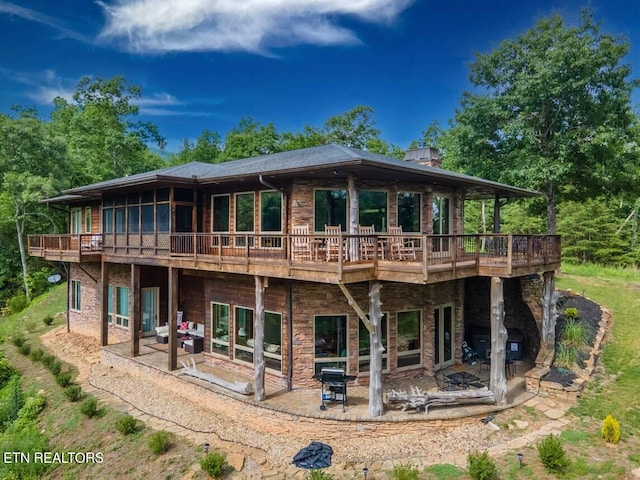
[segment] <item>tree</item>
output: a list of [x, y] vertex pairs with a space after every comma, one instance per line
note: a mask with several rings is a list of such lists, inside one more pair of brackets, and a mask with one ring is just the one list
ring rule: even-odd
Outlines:
[[157, 154], [150, 155], [147, 144], [154, 143], [161, 149], [166, 145], [155, 124], [135, 120], [139, 110], [135, 103], [141, 96], [141, 88], [128, 83], [124, 77], [116, 76], [110, 79], [83, 77], [78, 83], [71, 103], [59, 97], [54, 100], [53, 124], [59, 135], [66, 139], [68, 157], [72, 163], [71, 176], [72, 186], [80, 185], [142, 172], [161, 167], [163, 162]]
[[524, 187], [538, 189], [546, 195], [547, 229], [550, 234], [556, 232], [556, 202], [564, 197], [577, 198], [635, 188], [638, 170], [636, 166], [640, 153], [632, 126], [635, 119], [631, 107], [631, 94], [638, 81], [629, 79], [631, 67], [620, 63], [631, 47], [626, 39], [602, 33], [599, 24], [594, 22], [590, 12], [585, 10], [577, 27], [566, 26], [561, 16], [556, 15], [540, 20], [533, 28], [513, 40], [504, 41], [491, 53], [477, 55], [471, 66], [470, 79], [474, 86], [485, 88], [482, 94], [465, 92], [451, 129], [451, 144], [448, 152], [459, 167], [471, 174]]
[[241, 118], [239, 125], [227, 133], [224, 144], [224, 150], [221, 155], [223, 161], [245, 158], [276, 153], [282, 151], [281, 137], [276, 130], [273, 123], [262, 125], [251, 118]]
[[324, 135], [329, 143], [335, 143], [349, 147], [360, 149], [366, 149], [367, 143], [374, 139], [379, 139], [380, 131], [374, 127], [375, 122], [372, 118], [375, 112], [372, 107], [359, 105], [341, 115], [336, 115], [329, 118], [324, 125]]
[[183, 143], [183, 147], [181, 151], [171, 157], [171, 163], [175, 165], [183, 164], [191, 162], [216, 163], [220, 161], [223, 150], [223, 145], [220, 135], [216, 132], [205, 129], [195, 143], [191, 143], [188, 139], [184, 139]]

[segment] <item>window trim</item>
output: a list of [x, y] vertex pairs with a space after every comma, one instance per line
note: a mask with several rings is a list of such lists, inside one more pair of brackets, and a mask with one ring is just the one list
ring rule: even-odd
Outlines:
[[[259, 203], [258, 207], [259, 213], [259, 225], [260, 233], [275, 234], [282, 234], [284, 226], [283, 215], [283, 195], [281, 191], [275, 190], [260, 190], [259, 193]], [[262, 211], [263, 203], [263, 193], [275, 193], [279, 194], [280, 198], [280, 230], [264, 230], [263, 225], [263, 209]]]
[[70, 210], [70, 235], [79, 235], [83, 233], [82, 231], [84, 219], [83, 216], [83, 207], [72, 207]]
[[[121, 328], [130, 329], [130, 319], [129, 315], [130, 301], [130, 294], [129, 287], [116, 286], [115, 291], [115, 321], [115, 325]], [[125, 315], [119, 311], [120, 292], [125, 290], [127, 291], [127, 311]]]

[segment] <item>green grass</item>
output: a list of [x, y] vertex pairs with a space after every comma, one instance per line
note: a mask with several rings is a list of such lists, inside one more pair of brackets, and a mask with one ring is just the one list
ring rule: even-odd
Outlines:
[[622, 439], [627, 435], [640, 436], [640, 409], [628, 407], [637, 404], [637, 390], [640, 383], [640, 336], [638, 332], [637, 313], [640, 309], [640, 269], [615, 269], [593, 265], [563, 265], [562, 272], [557, 279], [556, 286], [561, 289], [572, 289], [612, 311], [614, 318], [610, 331], [610, 335], [603, 349], [600, 360], [605, 368], [606, 374], [604, 378], [595, 377], [588, 385], [579, 402], [572, 410], [574, 414], [585, 417], [591, 417], [599, 424], [609, 413], [619, 420], [622, 428]]
[[427, 478], [431, 479], [446, 480], [464, 478], [466, 475], [465, 471], [453, 465], [449, 464], [437, 464], [425, 468], [423, 473], [427, 474]]

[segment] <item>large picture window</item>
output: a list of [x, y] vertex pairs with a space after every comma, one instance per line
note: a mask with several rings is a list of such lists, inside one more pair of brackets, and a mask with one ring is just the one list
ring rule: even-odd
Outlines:
[[333, 367], [346, 368], [348, 355], [347, 346], [347, 315], [329, 315], [327, 316], [315, 316], [314, 321], [315, 355], [315, 373], [319, 373], [323, 367]]
[[92, 208], [90, 207], [86, 207], [84, 212], [85, 220], [84, 231], [87, 233], [91, 233], [92, 229]]
[[82, 215], [82, 208], [72, 208], [70, 211], [70, 233], [73, 235], [78, 235], [82, 233], [83, 216]]
[[387, 232], [387, 193], [383, 191], [370, 191], [364, 190], [359, 192], [358, 196], [359, 206], [359, 225], [374, 225], [376, 232]]
[[[370, 333], [362, 321], [359, 321], [358, 335], [359, 355], [358, 359], [359, 363], [359, 372], [369, 372], [370, 368], [370, 358], [371, 353], [370, 344]], [[382, 344], [385, 349], [382, 355], [382, 371], [388, 371], [388, 352], [387, 348], [388, 328], [387, 315], [383, 314], [381, 321], [382, 339]]]
[[229, 313], [230, 309], [229, 305], [223, 304], [211, 303], [211, 317], [212, 321], [211, 332], [211, 352], [220, 354], [226, 356], [229, 354]]
[[240, 307], [236, 307], [234, 311], [235, 321], [235, 359], [243, 361], [253, 364], [254, 326], [254, 313], [251, 309]]
[[230, 226], [230, 195], [214, 195], [212, 198], [212, 232], [229, 232]]
[[129, 327], [129, 288], [125, 287], [116, 287], [116, 310], [115, 321], [116, 325], [127, 328]]
[[71, 303], [70, 307], [72, 310], [79, 311], [81, 310], [81, 293], [82, 291], [81, 286], [81, 282], [78, 280], [71, 280]]
[[398, 192], [397, 210], [398, 226], [402, 227], [403, 232], [421, 232], [421, 196], [419, 193], [403, 192]]
[[347, 223], [347, 194], [346, 190], [330, 190], [318, 189], [314, 191], [314, 228], [315, 232], [324, 232], [325, 225], [341, 225], [342, 231], [346, 231]]
[[[235, 194], [235, 231], [238, 232], [250, 233], [254, 232], [254, 192], [249, 193]], [[236, 236], [235, 243], [236, 246], [245, 246], [245, 237], [241, 236]], [[249, 240], [250, 246], [252, 243], [252, 236]]]
[[261, 216], [260, 220], [261, 232], [282, 232], [282, 195], [280, 192], [272, 191], [264, 191], [260, 193], [260, 212]]
[[282, 315], [279, 313], [269, 312], [265, 312], [264, 345], [263, 345], [266, 368], [269, 368], [281, 372], [282, 364]]
[[408, 367], [421, 364], [421, 336], [421, 315], [419, 310], [412, 310], [414, 311], [397, 312], [397, 338], [396, 342], [397, 354], [397, 368]]

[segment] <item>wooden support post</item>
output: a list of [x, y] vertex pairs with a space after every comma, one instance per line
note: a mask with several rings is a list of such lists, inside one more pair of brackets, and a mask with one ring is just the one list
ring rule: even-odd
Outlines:
[[109, 303], [113, 299], [109, 299], [109, 290], [108, 286], [109, 282], [109, 264], [103, 260], [101, 266], [100, 288], [101, 314], [101, 346], [108, 346], [108, 331], [109, 329], [108, 316], [110, 312], [108, 311]]
[[491, 334], [491, 357], [490, 390], [494, 393], [497, 406], [505, 406], [507, 402], [507, 388], [505, 372], [505, 359], [506, 351], [507, 331], [504, 325], [504, 309], [503, 282], [501, 278], [497, 277], [492, 277], [491, 282], [491, 314], [490, 318]]
[[[348, 174], [348, 190], [349, 212], [349, 218], [348, 233], [351, 235], [358, 235], [359, 215], [359, 204], [358, 193], [355, 184], [354, 174]], [[359, 258], [359, 238], [355, 237], [350, 237], [349, 242], [349, 247], [348, 258], [352, 261], [357, 261]]]
[[380, 297], [381, 283], [377, 281], [370, 282], [369, 293], [369, 321], [371, 325], [370, 336], [370, 376], [368, 412], [370, 417], [374, 418], [384, 414], [383, 397], [382, 370], [382, 355], [385, 349], [382, 343], [382, 314]]
[[131, 331], [131, 357], [135, 357], [139, 355], [139, 346], [141, 325], [140, 290], [140, 266], [131, 263], [130, 285], [129, 324]]
[[364, 312], [359, 306], [351, 294], [343, 283], [338, 283], [339, 287], [347, 299], [349, 304], [354, 310], [369, 332], [371, 333], [374, 331], [371, 323]]
[[264, 308], [264, 294], [265, 286], [264, 277], [255, 274], [255, 311], [254, 350], [254, 386], [255, 384], [254, 397], [254, 401], [263, 401], [265, 398], [265, 371], [264, 348], [265, 309]]
[[541, 331], [543, 345], [552, 351], [555, 347], [556, 308], [555, 299], [555, 276], [553, 271], [543, 272], [544, 285], [543, 285], [542, 326], [542, 333]]
[[172, 371], [177, 369], [177, 322], [178, 300], [178, 270], [173, 267], [168, 267], [168, 323], [169, 327], [168, 348], [168, 370]]

